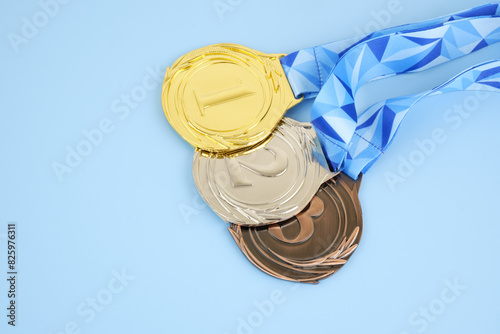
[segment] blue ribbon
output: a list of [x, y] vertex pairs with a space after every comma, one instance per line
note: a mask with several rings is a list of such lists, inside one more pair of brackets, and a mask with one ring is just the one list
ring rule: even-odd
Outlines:
[[[385, 149], [390, 142], [400, 123], [400, 117], [407, 112], [380, 112], [362, 119], [361, 115], [367, 114], [356, 109], [355, 102], [355, 94], [365, 83], [381, 78], [406, 73], [421, 71], [468, 54], [500, 41], [500, 18], [496, 16], [499, 9], [498, 3], [478, 7], [471, 10], [418, 24], [407, 25], [378, 32], [364, 38], [354, 45], [349, 47], [338, 53], [330, 52], [329, 56], [332, 72], [322, 77], [322, 70], [328, 67], [319, 65], [318, 47], [312, 48], [316, 65], [317, 92], [310, 85], [312, 76], [307, 77], [303, 71], [302, 88], [308, 86], [307, 98], [317, 94], [311, 112], [311, 121], [316, 130], [326, 156], [333, 170], [347, 172], [352, 178], [357, 178], [359, 173], [366, 170], [379, 155], [369, 158], [360, 154], [360, 140], [364, 139], [375, 148]], [[299, 65], [304, 63], [297, 60], [302, 51], [299, 51], [291, 65], [286, 70], [293, 89], [294, 73], [299, 72]], [[424, 95], [406, 97], [398, 101], [389, 101], [393, 104], [398, 102], [402, 108], [405, 100], [409, 110], [415, 101]], [[321, 47], [324, 51], [332, 47], [330, 43], [328, 48]], [[366, 126], [371, 123], [371, 127], [369, 132]], [[281, 62], [289, 63], [290, 58]], [[366, 155], [371, 150], [366, 149]]]
[[374, 32], [364, 36], [359, 36], [344, 40], [304, 49], [291, 53], [284, 57], [280, 58], [281, 63], [296, 98], [302, 97], [307, 99], [316, 97], [332, 70], [339, 60], [341, 56], [354, 46], [361, 43], [374, 38], [390, 34], [420, 30], [436, 27], [450, 21], [461, 20], [471, 18], [500, 16], [500, 4], [494, 3], [479, 6], [471, 9], [429, 20], [417, 23], [408, 24], [389, 28]]
[[468, 69], [446, 82], [427, 92], [384, 100], [373, 105], [359, 116], [357, 127], [350, 145], [343, 172], [356, 180], [360, 173], [365, 173], [386, 150], [392, 142], [400, 125], [407, 114], [416, 104], [424, 98], [450, 92], [465, 91], [481, 91], [500, 92], [500, 60], [492, 60], [472, 67]]

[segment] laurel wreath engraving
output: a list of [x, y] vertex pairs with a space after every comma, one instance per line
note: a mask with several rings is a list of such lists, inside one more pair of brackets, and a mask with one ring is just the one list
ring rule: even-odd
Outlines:
[[[293, 260], [280, 255], [275, 252], [271, 249], [268, 249], [271, 253], [282, 261], [293, 266], [298, 268], [309, 269], [316, 267], [327, 267], [343, 265], [348, 261], [345, 258], [352, 254], [359, 245], [354, 243], [360, 231], [360, 227], [358, 225], [351, 234], [349, 238], [345, 237], [337, 249], [332, 253], [323, 257], [311, 260], [306, 260], [302, 261], [298, 260]], [[238, 231], [228, 228], [233, 237], [237, 242], [238, 246], [242, 247], [241, 241], [241, 237], [239, 234], [240, 226], [232, 224]]]
[[358, 236], [360, 229], [358, 225], [351, 234], [349, 238], [345, 237], [337, 249], [333, 253], [317, 259], [301, 261], [299, 260], [294, 260], [284, 257], [269, 249], [270, 252], [284, 262], [299, 268], [325, 267], [341, 265], [345, 264], [348, 260], [344, 259], [354, 252], [358, 245], [359, 244], [354, 244], [354, 242]]

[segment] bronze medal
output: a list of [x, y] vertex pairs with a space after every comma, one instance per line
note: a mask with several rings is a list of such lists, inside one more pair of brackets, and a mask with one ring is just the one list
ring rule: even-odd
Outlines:
[[347, 261], [359, 244], [362, 232], [362, 216], [358, 193], [361, 177], [356, 181], [341, 173], [324, 183], [304, 210], [295, 216], [285, 221], [265, 226], [244, 226], [231, 224], [229, 230], [239, 247], [248, 259], [261, 270], [275, 277], [286, 280], [310, 283], [317, 283], [321, 279], [328, 277], [340, 269]]

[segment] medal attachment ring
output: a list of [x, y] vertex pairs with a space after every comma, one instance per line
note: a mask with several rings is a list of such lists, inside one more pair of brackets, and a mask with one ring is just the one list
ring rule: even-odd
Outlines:
[[287, 109], [299, 102], [294, 96], [279, 60], [280, 54], [267, 54], [234, 44], [217, 44], [195, 50], [178, 59], [171, 68], [167, 69], [162, 91], [162, 103], [165, 115], [172, 126], [186, 141], [200, 150], [215, 153], [224, 153], [240, 151], [263, 142], [267, 139], [278, 124]]

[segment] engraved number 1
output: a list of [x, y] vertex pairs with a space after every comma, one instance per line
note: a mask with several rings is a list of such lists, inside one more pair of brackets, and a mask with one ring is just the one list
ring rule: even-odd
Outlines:
[[198, 105], [201, 115], [205, 117], [205, 112], [208, 108], [227, 102], [249, 96], [255, 94], [245, 82], [239, 78], [235, 78], [238, 84], [231, 87], [225, 88], [211, 93], [205, 94], [201, 94], [195, 90], [193, 90], [194, 95]]

